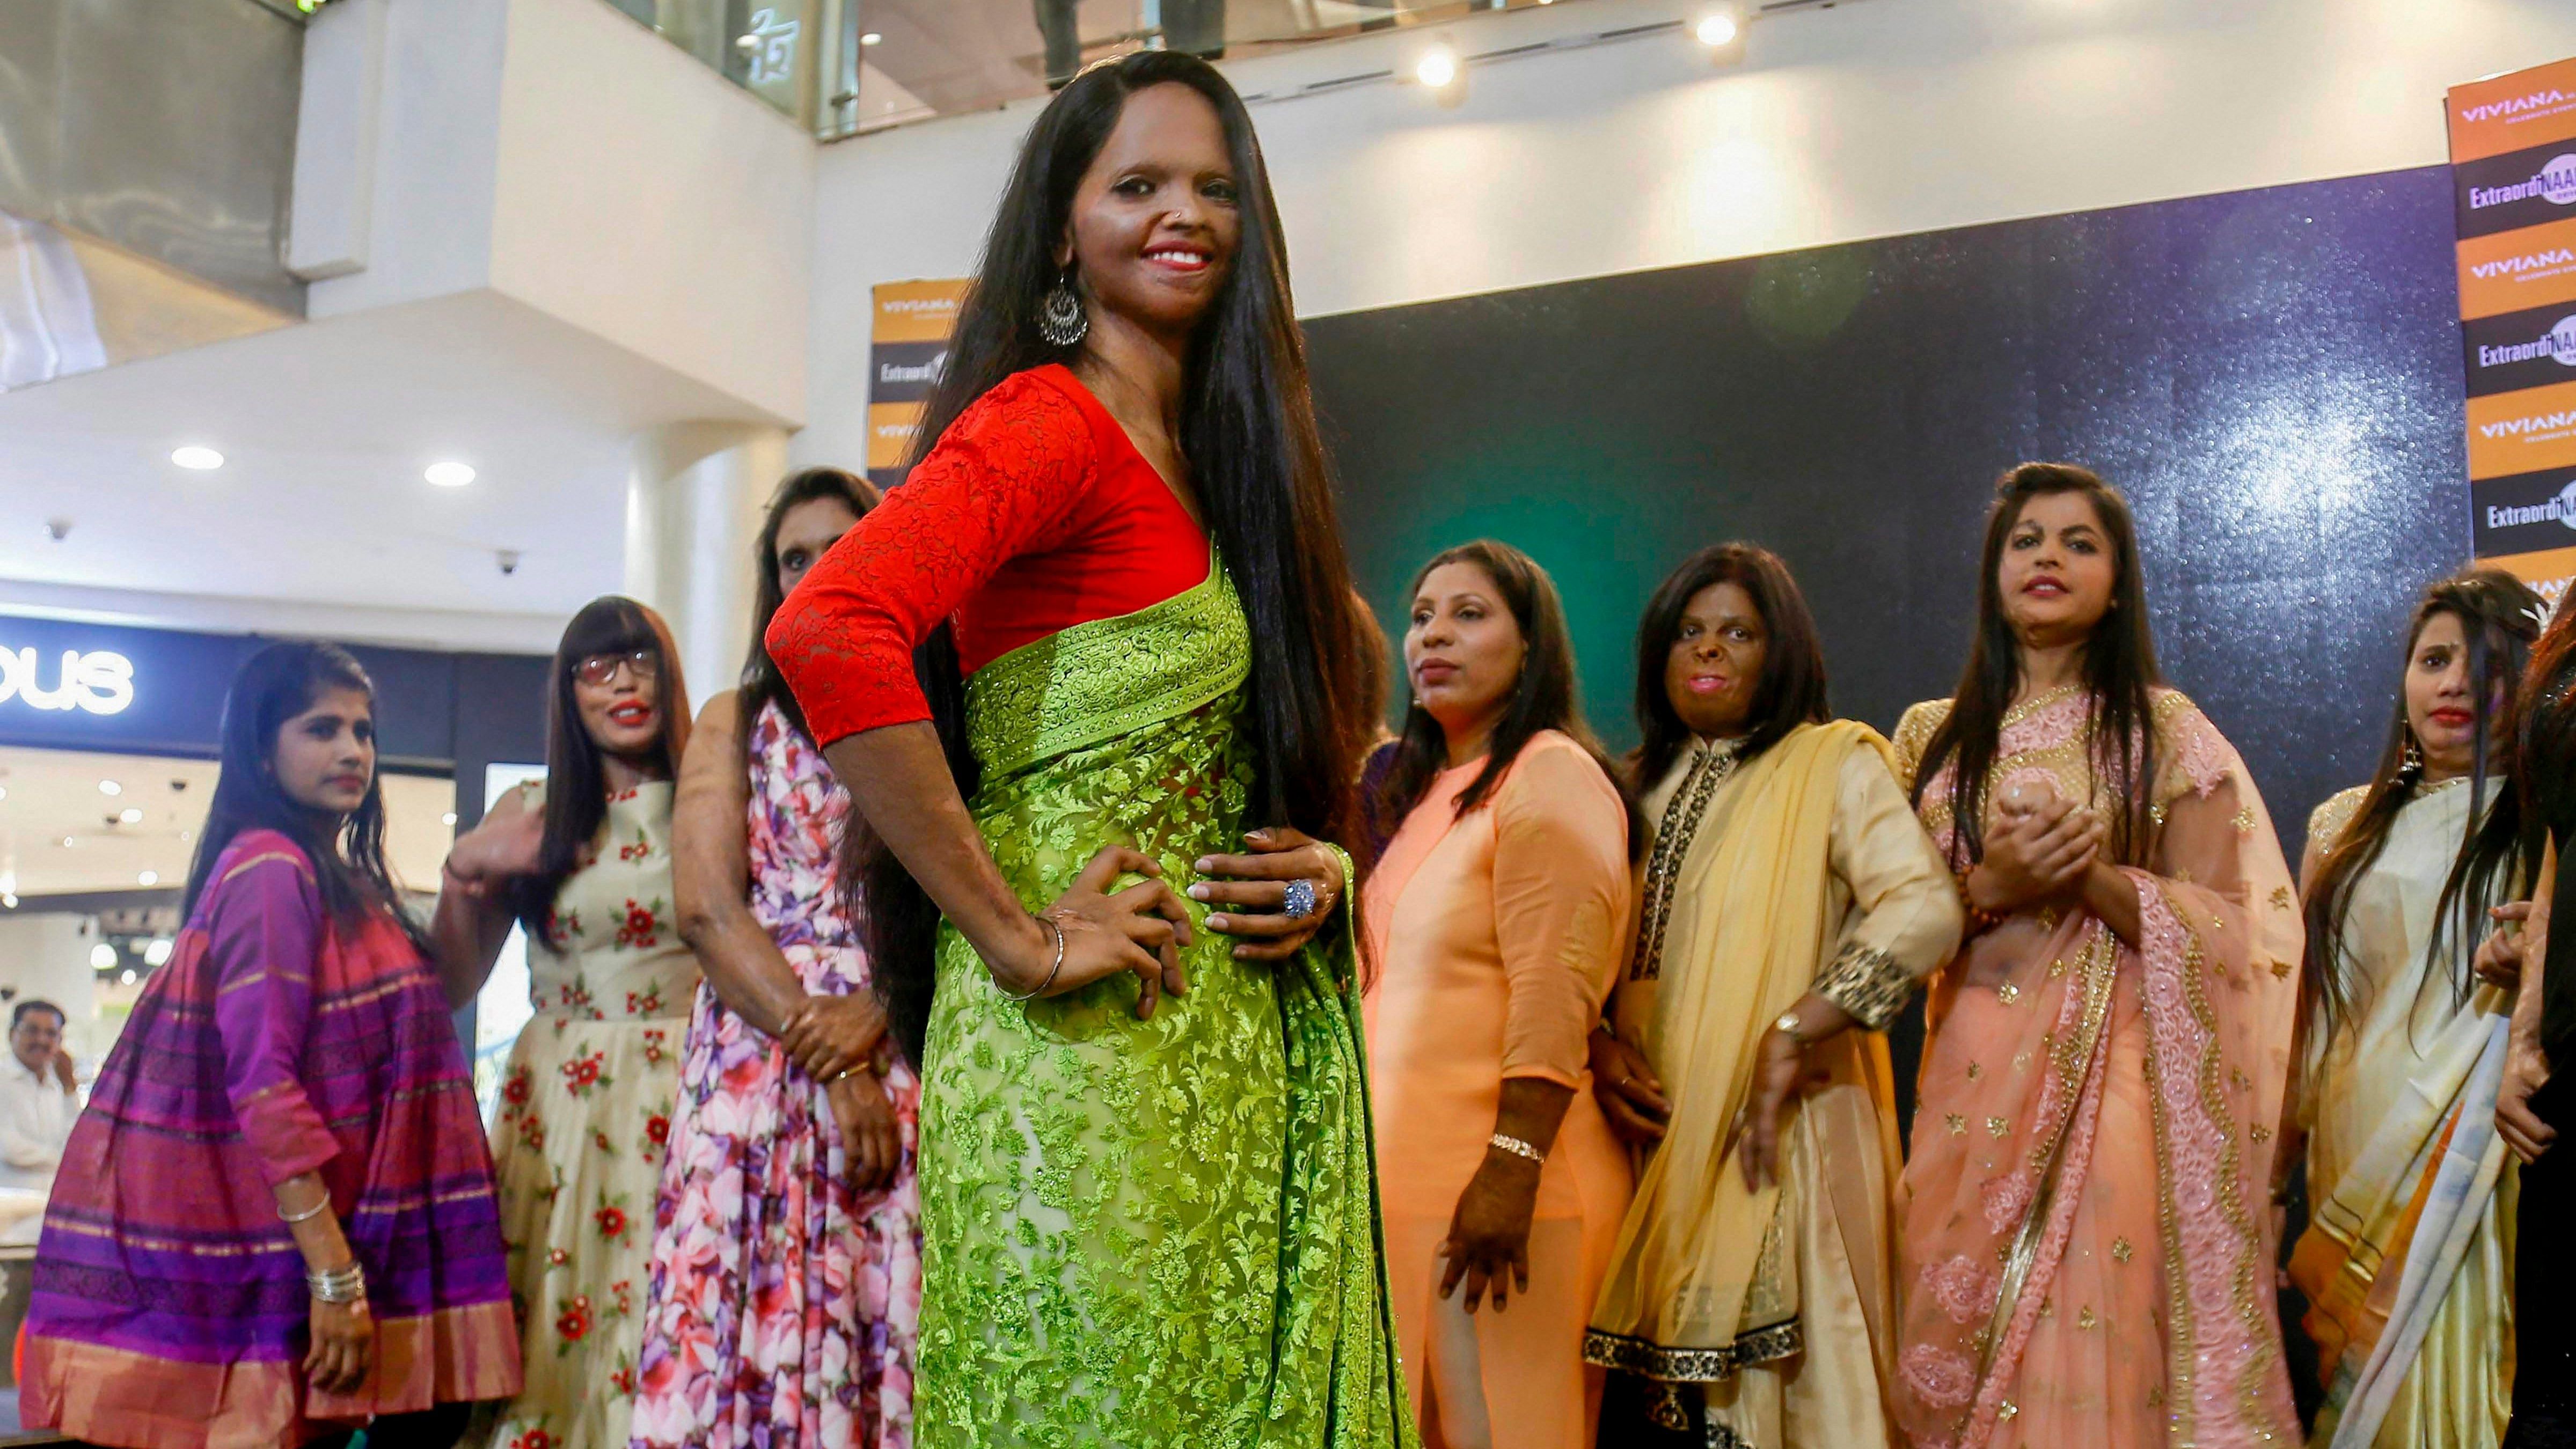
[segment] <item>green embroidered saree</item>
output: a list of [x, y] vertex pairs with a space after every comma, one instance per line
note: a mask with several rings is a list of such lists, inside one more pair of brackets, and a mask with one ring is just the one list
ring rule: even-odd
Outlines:
[[[921, 1105], [919, 1171], [925, 1245], [914, 1439], [926, 1449], [1032, 1445], [1194, 1449], [1401, 1449], [1414, 1443], [1388, 1327], [1351, 937], [1346, 923], [1286, 964], [1235, 962], [1229, 938], [1199, 929], [1184, 958], [1190, 988], [1140, 1023], [1132, 975], [1025, 1005], [1006, 998], [954, 927], [941, 927]], [[996, 659], [967, 680], [968, 730], [985, 779], [969, 806], [1003, 872], [1032, 910], [1050, 903], [1102, 846], [1123, 843], [1154, 857], [1183, 892], [1200, 855], [1239, 850], [1251, 747], [1236, 729], [1251, 647], [1246, 622], [1224, 570], [1213, 562], [1206, 583], [1138, 613], [1080, 625]]]

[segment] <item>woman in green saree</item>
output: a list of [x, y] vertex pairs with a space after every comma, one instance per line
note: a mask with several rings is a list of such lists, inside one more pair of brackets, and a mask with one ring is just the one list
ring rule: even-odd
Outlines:
[[770, 648], [870, 831], [856, 842], [876, 980], [923, 1082], [919, 1158], [925, 1249], [915, 1428], [921, 1446], [1402, 1446], [1410, 1443], [1388, 1331], [1342, 853], [1319, 841], [1352, 838], [1354, 764], [1367, 736], [1356, 616], [1307, 388], [1274, 207], [1243, 104], [1210, 66], [1173, 52], [1142, 52], [1085, 71], [1041, 114], [1024, 146], [926, 418], [912, 476], [818, 564], [772, 624]]

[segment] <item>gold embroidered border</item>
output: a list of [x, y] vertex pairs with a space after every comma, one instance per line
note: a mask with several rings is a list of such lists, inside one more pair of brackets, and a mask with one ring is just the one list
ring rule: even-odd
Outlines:
[[1743, 1369], [1803, 1353], [1803, 1329], [1799, 1319], [1794, 1318], [1739, 1334], [1730, 1344], [1705, 1348], [1670, 1348], [1643, 1338], [1586, 1328], [1582, 1361], [1588, 1365], [1614, 1369], [1666, 1382], [1718, 1382], [1733, 1377]]
[[1640, 913], [1640, 925], [1628, 975], [1630, 980], [1659, 978], [1663, 946], [1678, 876], [1717, 788], [1733, 774], [1739, 755], [1730, 741], [1699, 749], [1685, 777], [1667, 802], [1646, 871], [1644, 901]]
[[1885, 1030], [1910, 998], [1915, 980], [1886, 951], [1847, 942], [1826, 971], [1818, 977], [1812, 989], [1832, 1001], [1868, 1030]]

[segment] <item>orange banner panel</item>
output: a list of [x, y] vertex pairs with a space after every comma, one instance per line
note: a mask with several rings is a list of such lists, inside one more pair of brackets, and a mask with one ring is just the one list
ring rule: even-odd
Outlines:
[[2576, 577], [2576, 547], [2478, 559], [2478, 565], [2502, 568], [2529, 584], [2552, 605], [2556, 605], [2571, 579]]
[[2464, 240], [2457, 243], [2458, 279], [2463, 320], [2473, 320], [2528, 308], [2576, 301], [2576, 217], [2563, 221]]
[[2470, 478], [2481, 480], [2576, 465], [2576, 381], [2467, 400]]
[[868, 424], [867, 467], [871, 470], [899, 468], [905, 463], [925, 409], [920, 402], [872, 404], [867, 408]]
[[2576, 137], [2576, 58], [2451, 88], [2448, 95], [2450, 158], [2456, 164]]
[[879, 284], [872, 288], [874, 306], [873, 343], [941, 342], [950, 338], [967, 283], [961, 279], [942, 279]]

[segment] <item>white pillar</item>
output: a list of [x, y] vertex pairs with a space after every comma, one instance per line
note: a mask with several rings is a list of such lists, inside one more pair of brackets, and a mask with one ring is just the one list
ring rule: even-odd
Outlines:
[[664, 614], [678, 644], [693, 699], [701, 701], [735, 684], [744, 662], [754, 588], [752, 551], [768, 499], [787, 470], [787, 433], [774, 426], [700, 421], [659, 427], [637, 437], [628, 494], [625, 576], [628, 593]]

